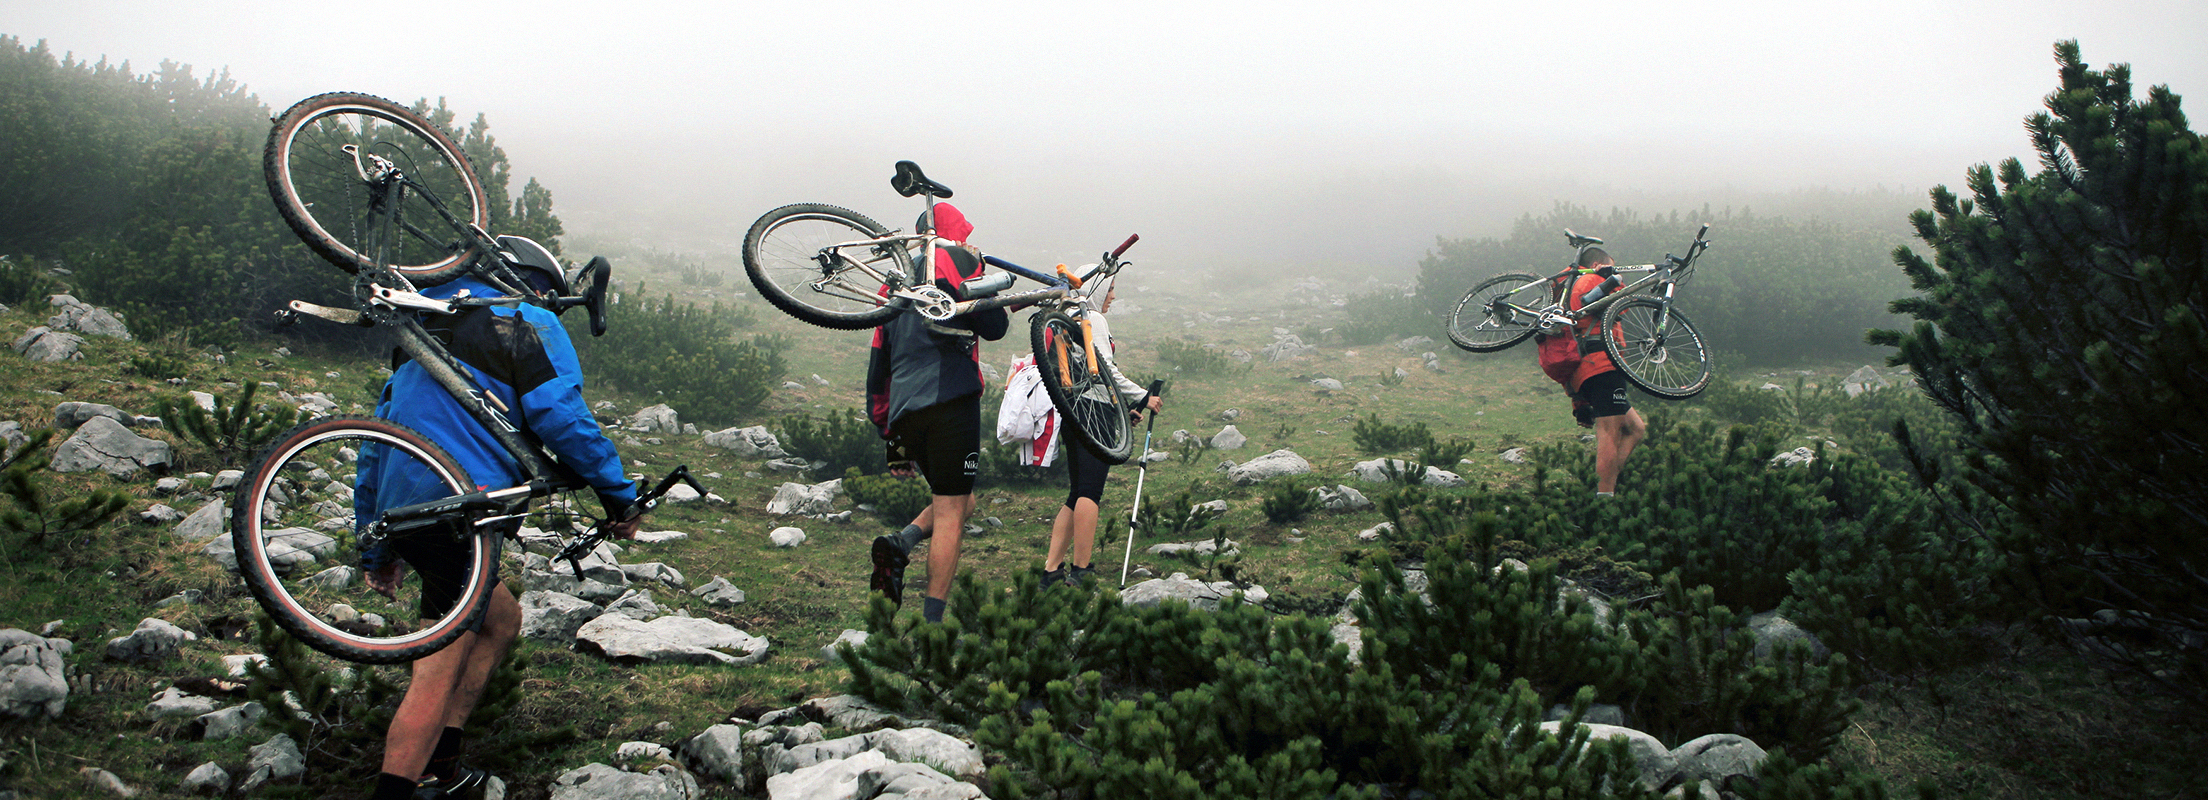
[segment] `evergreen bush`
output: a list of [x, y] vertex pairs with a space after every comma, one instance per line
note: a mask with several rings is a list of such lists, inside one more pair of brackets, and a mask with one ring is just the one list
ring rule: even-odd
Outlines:
[[187, 395], [165, 397], [160, 402], [160, 415], [165, 428], [182, 442], [193, 442], [207, 449], [216, 465], [237, 466], [291, 426], [300, 417], [297, 409], [283, 405], [256, 405], [253, 401], [258, 388], [258, 382], [247, 381], [242, 384], [238, 399], [234, 405], [220, 394], [214, 396], [212, 413], [202, 408]]
[[881, 474], [887, 471], [886, 446], [877, 428], [857, 409], [836, 412], [804, 413], [787, 416], [781, 422], [778, 439], [787, 452], [811, 462], [825, 462], [824, 474], [841, 474], [854, 469], [863, 474]]
[[1251, 364], [1238, 362], [1219, 348], [1173, 338], [1159, 340], [1157, 347], [1158, 364], [1161, 369], [1180, 375], [1232, 377], [1245, 374], [1253, 368]]
[[901, 525], [915, 518], [931, 504], [932, 496], [926, 481], [917, 476], [900, 477], [886, 474], [864, 475], [856, 467], [847, 469], [843, 474], [843, 488], [855, 503], [869, 505], [886, 524]]
[[64, 541], [73, 533], [95, 530], [117, 515], [128, 505], [130, 498], [125, 492], [105, 489], [93, 489], [79, 493], [56, 493], [43, 476], [52, 459], [45, 446], [55, 433], [49, 429], [38, 429], [28, 433], [26, 442], [0, 457], [0, 496], [9, 499], [10, 505], [0, 511], [0, 542], [19, 538], [31, 548], [47, 547], [50, 541]]
[[1426, 423], [1413, 423], [1400, 425], [1380, 422], [1378, 412], [1374, 412], [1366, 418], [1357, 420], [1352, 431], [1352, 439], [1359, 451], [1368, 454], [1396, 453], [1416, 450], [1432, 445], [1435, 440]]

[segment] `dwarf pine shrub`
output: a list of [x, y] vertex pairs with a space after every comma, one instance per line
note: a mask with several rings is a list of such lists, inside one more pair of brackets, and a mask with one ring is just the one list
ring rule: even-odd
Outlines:
[[1416, 450], [1433, 444], [1433, 436], [1426, 423], [1395, 424], [1383, 423], [1376, 412], [1355, 422], [1352, 432], [1353, 442], [1360, 451], [1369, 454], [1397, 453]]
[[212, 412], [202, 408], [187, 396], [171, 396], [160, 400], [160, 415], [165, 428], [182, 442], [196, 443], [209, 451], [215, 463], [225, 466], [237, 464], [290, 427], [300, 417], [297, 409], [284, 405], [258, 406], [253, 402], [259, 383], [246, 380], [234, 405], [221, 395], [214, 395]]
[[842, 487], [855, 503], [869, 505], [881, 519], [892, 524], [902, 524], [917, 517], [933, 500], [926, 482], [917, 476], [900, 477], [886, 474], [864, 475], [854, 466], [844, 471]]
[[880, 474], [887, 471], [886, 447], [877, 428], [857, 408], [843, 411], [789, 415], [781, 421], [778, 439], [788, 453], [812, 462], [827, 462], [824, 473], [834, 475], [854, 468], [863, 474]]

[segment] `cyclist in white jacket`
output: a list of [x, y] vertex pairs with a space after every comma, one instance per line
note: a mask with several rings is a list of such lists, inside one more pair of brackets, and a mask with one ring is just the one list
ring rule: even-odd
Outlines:
[[[1064, 448], [1071, 484], [1067, 499], [1053, 521], [1043, 580], [1045, 588], [1063, 582], [1079, 585], [1094, 573], [1091, 561], [1099, 513], [1098, 505], [1109, 466], [1085, 447], [1076, 445]], [[1162, 400], [1123, 374], [1116, 365], [1109, 323], [1105, 317], [1115, 297], [1114, 281], [1107, 280], [1101, 285], [1090, 285], [1084, 300], [1087, 320], [1105, 373], [1112, 378], [1111, 388], [1099, 387], [1090, 391], [1118, 391], [1138, 416], [1144, 408], [1154, 412], [1162, 407]]]

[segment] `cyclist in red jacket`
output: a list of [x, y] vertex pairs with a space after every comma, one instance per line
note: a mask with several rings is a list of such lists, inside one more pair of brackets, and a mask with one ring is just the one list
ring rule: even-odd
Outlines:
[[[1591, 317], [1577, 322], [1571, 330], [1536, 335], [1542, 371], [1564, 386], [1573, 399], [1573, 414], [1581, 426], [1594, 428], [1596, 436], [1597, 497], [1613, 496], [1624, 461], [1645, 436], [1646, 422], [1630, 404], [1628, 382], [1612, 362], [1602, 345], [1598, 320]], [[1613, 273], [1614, 260], [1600, 247], [1584, 247], [1578, 260], [1579, 273], [1565, 288], [1565, 306], [1574, 312], [1617, 288], [1619, 282]]]

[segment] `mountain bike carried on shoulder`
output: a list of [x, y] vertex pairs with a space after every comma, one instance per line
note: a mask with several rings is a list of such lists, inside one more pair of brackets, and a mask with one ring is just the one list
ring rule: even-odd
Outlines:
[[[522, 519], [536, 517], [579, 579], [583, 559], [607, 538], [608, 521], [580, 513], [569, 494], [591, 488], [506, 417], [509, 412], [416, 317], [418, 313], [453, 314], [478, 306], [516, 304], [527, 295], [556, 310], [587, 307], [594, 336], [604, 334], [609, 264], [601, 258], [565, 275], [580, 294], [548, 297], [531, 293], [516, 271], [524, 264], [559, 271], [559, 263], [534, 240], [485, 232], [484, 193], [462, 152], [439, 127], [389, 100], [354, 93], [329, 93], [298, 102], [275, 121], [264, 151], [264, 175], [280, 216], [313, 251], [354, 276], [352, 309], [291, 301], [286, 321], [307, 317], [391, 331], [397, 345], [494, 437], [525, 477], [518, 486], [483, 491], [447, 451], [414, 429], [379, 417], [339, 416], [311, 419], [282, 434], [246, 468], [231, 502], [231, 536], [239, 573], [259, 603], [281, 628], [320, 652], [357, 663], [412, 661], [442, 648], [476, 625], [487, 607], [503, 539], [517, 537]], [[343, 555], [383, 544], [400, 550], [438, 547], [461, 561], [456, 586], [432, 586], [416, 565], [388, 598], [368, 588], [362, 576], [319, 568], [332, 557], [358, 568], [358, 556]], [[387, 509], [375, 520], [351, 519], [367, 463], [388, 479], [377, 489], [429, 500]], [[416, 291], [469, 273], [506, 292], [506, 297], [435, 299]], [[639, 508], [648, 509], [677, 482], [702, 490], [681, 466], [639, 496]], [[424, 595], [449, 594], [451, 609], [432, 619], [416, 619]], [[531, 513], [531, 500], [549, 497], [546, 507]]]
[[[1684, 313], [1673, 307], [1675, 288], [1693, 276], [1696, 258], [1711, 246], [1705, 237], [1709, 226], [1704, 224], [1681, 258], [1667, 253], [1662, 263], [1611, 267], [1618, 275], [1645, 273], [1644, 277], [1624, 284], [1577, 310], [1566, 311], [1564, 294], [1576, 277], [1596, 271], [1571, 265], [1547, 277], [1523, 273], [1500, 274], [1475, 285], [1450, 312], [1447, 334], [1454, 345], [1475, 353], [1495, 352], [1514, 346], [1541, 330], [1568, 332], [1574, 323], [1591, 318], [1600, 319], [1602, 347], [1627, 381], [1649, 394], [1672, 399], [1690, 398], [1706, 388], [1712, 375], [1711, 356], [1706, 342]], [[1568, 242], [1577, 251], [1603, 241], [1565, 230]]]
[[[921, 196], [926, 209], [914, 233], [891, 230], [860, 213], [836, 206], [808, 203], [786, 205], [767, 212], [747, 230], [742, 257], [750, 281], [773, 306], [811, 325], [852, 331], [876, 327], [900, 313], [916, 313], [935, 323], [979, 309], [1040, 307], [1030, 319], [1030, 341], [1047, 394], [1078, 442], [1108, 464], [1124, 463], [1134, 454], [1129, 412], [1096, 348], [1107, 344], [1094, 341], [1078, 290], [1085, 282], [1060, 266], [1055, 275], [1032, 270], [935, 235], [933, 222], [936, 200], [953, 196], [950, 188], [926, 177], [913, 161], [896, 163], [891, 185], [903, 197]], [[1004, 272], [976, 276], [961, 287], [972, 300], [958, 301], [934, 285], [931, 258], [938, 248], [963, 249]], [[1103, 257], [1086, 281], [1105, 280], [1130, 264], [1119, 257], [1140, 238], [1133, 235]], [[1043, 284], [1043, 288], [1005, 293], [1017, 276]]]

